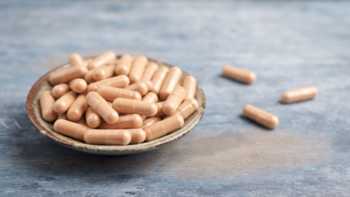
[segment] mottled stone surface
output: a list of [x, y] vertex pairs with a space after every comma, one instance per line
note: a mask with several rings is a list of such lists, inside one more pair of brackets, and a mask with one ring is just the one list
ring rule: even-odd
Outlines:
[[[175, 196], [308, 196], [350, 196], [350, 120], [349, 90], [350, 56], [350, 2], [342, 1], [195, 1], [191, 2], [183, 1], [58, 1], [0, 1], [0, 80], [0, 196]], [[68, 54], [75, 51], [85, 54], [93, 54], [110, 48], [118, 52], [142, 53], [180, 66], [197, 77], [207, 96], [207, 108], [205, 116], [192, 133], [178, 141], [163, 147], [159, 150], [143, 154], [119, 157], [107, 157], [84, 154], [61, 147], [38, 133], [26, 116], [24, 106], [26, 93], [37, 78], [58, 63], [65, 62]], [[279, 116], [281, 124], [275, 131], [271, 132], [252, 124], [239, 116], [242, 108], [247, 103], [257, 105]], [[277, 101], [281, 92], [289, 88], [312, 84], [318, 87], [320, 93], [316, 100], [293, 105], [280, 105]], [[221, 67], [224, 62], [252, 69], [257, 75], [257, 82], [252, 86], [245, 86], [220, 77]]]

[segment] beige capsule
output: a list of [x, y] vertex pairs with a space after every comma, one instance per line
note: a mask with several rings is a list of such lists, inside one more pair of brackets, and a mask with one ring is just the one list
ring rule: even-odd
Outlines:
[[118, 61], [115, 68], [115, 74], [118, 75], [128, 75], [130, 71], [132, 65], [133, 59], [133, 57], [132, 56], [128, 54], [125, 54], [121, 56], [121, 57]]
[[75, 121], [79, 121], [87, 109], [88, 107], [86, 97], [85, 95], [79, 95], [77, 98], [70, 107], [68, 111], [67, 112], [67, 116], [68, 120]]
[[132, 138], [131, 134], [127, 130], [119, 131], [112, 130], [106, 129], [88, 129], [84, 136], [84, 141], [89, 144], [100, 145], [127, 145], [131, 142]]
[[59, 68], [59, 69], [54, 71], [51, 73], [49, 75], [48, 79], [51, 84], [54, 85], [61, 83], [65, 83], [70, 81], [76, 78], [79, 78], [84, 77], [84, 76], [88, 71], [86, 67], [82, 66], [69, 66], [67, 67]]
[[53, 106], [55, 102], [55, 100], [51, 94], [49, 90], [47, 90], [42, 93], [40, 97], [40, 106], [41, 112], [43, 119], [49, 122], [50, 122], [54, 121], [57, 117], [57, 115], [53, 109]]
[[159, 92], [159, 96], [161, 100], [165, 100], [174, 90], [176, 86], [181, 78], [182, 74], [182, 70], [178, 67], [173, 67], [169, 69], [169, 71], [166, 76]]
[[130, 85], [126, 87], [126, 89], [131, 90], [133, 90], [139, 92], [142, 96], [147, 94], [148, 92], [148, 87], [147, 83], [143, 82], [137, 82], [135, 83]]
[[113, 108], [120, 113], [131, 114], [138, 114], [148, 116], [152, 116], [156, 114], [157, 112], [157, 108], [156, 104], [152, 103], [145, 102], [137, 100], [131, 99], [122, 98], [118, 98], [114, 100], [113, 104]]
[[111, 124], [103, 123], [100, 128], [105, 129], [124, 129], [141, 128], [143, 125], [143, 120], [141, 116], [137, 114], [129, 114], [127, 115], [121, 115], [117, 123]]
[[124, 75], [120, 75], [115, 77], [109, 78], [99, 81], [92, 83], [91, 82], [88, 86], [88, 91], [95, 91], [101, 86], [110, 86], [118, 88], [123, 88], [127, 86], [128, 86], [129, 82], [130, 82], [128, 77]]
[[88, 65], [88, 69], [91, 70], [104, 65], [114, 63], [116, 57], [115, 53], [111, 51], [108, 51], [98, 56], [91, 61]]
[[93, 70], [90, 70], [86, 73], [84, 77], [85, 81], [89, 83], [94, 82], [93, 75], [94, 72], [92, 72], [96, 69], [91, 69]]
[[87, 95], [87, 102], [89, 106], [90, 106], [92, 110], [102, 117], [103, 120], [109, 124], [113, 124], [117, 122], [119, 118], [118, 112], [115, 111], [108, 103], [105, 99], [96, 92], [89, 92]]
[[134, 61], [133, 61], [129, 75], [130, 81], [133, 82], [139, 82], [141, 79], [146, 66], [148, 62], [148, 61], [147, 57], [143, 56], [139, 56], [135, 57]]
[[142, 101], [151, 103], [155, 103], [158, 102], [158, 98], [157, 94], [153, 92], [151, 92], [147, 93], [143, 98]]
[[76, 79], [75, 79], [71, 81], [70, 80], [69, 86], [72, 91], [78, 93], [84, 93], [86, 90], [88, 85], [86, 81], [84, 79], [78, 78]]
[[62, 83], [63, 84], [58, 84], [53, 87], [51, 91], [51, 95], [55, 98], [57, 99], [58, 98], [62, 96], [69, 91], [69, 88], [68, 84]]
[[77, 123], [70, 121], [62, 119], [57, 119], [59, 120], [56, 120], [53, 126], [54, 130], [59, 133], [72, 138], [83, 141], [84, 139], [84, 134], [86, 134], [88, 130], [89, 129], [85, 126], [79, 123]]
[[256, 79], [256, 75], [252, 72], [248, 70], [243, 68], [239, 68], [228, 65], [224, 65], [223, 70], [223, 76], [228, 77], [237, 81], [247, 84], [252, 84]]
[[157, 70], [159, 66], [157, 66], [159, 65], [153, 62], [149, 62], [146, 66], [146, 67], [142, 76], [141, 81], [149, 81], [153, 78], [152, 77]]
[[177, 109], [182, 102], [185, 98], [186, 92], [184, 88], [182, 86], [178, 85], [177, 85], [175, 89], [167, 98], [162, 108], [163, 113], [169, 116], [175, 114]]
[[272, 129], [273, 129], [278, 126], [279, 122], [279, 121], [278, 117], [261, 109], [254, 106], [248, 104], [244, 107], [243, 112], [242, 112], [244, 116], [253, 121], [267, 128]]
[[184, 121], [183, 117], [179, 114], [175, 114], [175, 115], [169, 117], [165, 119], [155, 123], [154, 124], [150, 126], [145, 128], [146, 135], [147, 141], [150, 141], [158, 138], [168, 134], [184, 126]]
[[186, 92], [185, 97], [185, 99], [191, 99], [195, 97], [197, 83], [196, 79], [192, 76], [190, 75], [188, 75], [184, 77], [183, 82], [183, 87], [184, 87]]
[[160, 66], [156, 72], [154, 74], [151, 80], [151, 90], [155, 92], [155, 93], [159, 93], [159, 91], [162, 85], [167, 74], [169, 69], [168, 68], [164, 66]]
[[148, 119], [144, 120], [143, 124], [143, 128], [149, 127], [150, 126], [157, 122], [161, 121], [161, 118], [157, 117], [149, 117], [151, 118], [146, 118]]
[[165, 102], [164, 101], [162, 102], [158, 102], [156, 103], [157, 107], [157, 112], [155, 116], [158, 117], [162, 117], [166, 116], [163, 111], [163, 107]]
[[88, 127], [91, 128], [96, 128], [100, 126], [102, 122], [102, 121], [99, 115], [96, 113], [89, 107], [86, 112], [85, 115], [85, 121]]
[[115, 65], [111, 64], [107, 65], [101, 66], [97, 68], [92, 70], [91, 76], [92, 80], [97, 81], [99, 81], [113, 76], [115, 67]]
[[290, 90], [285, 92], [281, 95], [280, 102], [286, 104], [292, 103], [305, 101], [313, 99], [317, 94], [318, 91], [316, 87], [310, 86], [312, 87], [307, 87]]
[[141, 96], [139, 92], [131, 90], [126, 89], [118, 88], [107, 86], [102, 86], [98, 88], [97, 91], [100, 95], [108, 101], [113, 101], [117, 98], [127, 98], [132, 99], [141, 100]]
[[80, 54], [76, 53], [74, 53], [70, 55], [68, 59], [70, 65], [73, 66], [86, 66], [86, 65], [83, 59]]
[[196, 100], [192, 98], [193, 99], [188, 99], [186, 100], [178, 107], [177, 112], [182, 115], [183, 118], [186, 119], [192, 114], [196, 111], [198, 110], [199, 106], [198, 102]]
[[53, 109], [56, 113], [61, 114], [66, 112], [75, 100], [76, 98], [76, 93], [75, 93], [71, 91], [65, 94], [57, 100], [56, 101], [53, 106]]

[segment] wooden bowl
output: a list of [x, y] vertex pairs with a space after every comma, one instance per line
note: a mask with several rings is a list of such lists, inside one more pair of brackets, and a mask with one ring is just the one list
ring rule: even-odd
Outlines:
[[[96, 154], [107, 155], [122, 155], [139, 153], [152, 150], [157, 148], [162, 145], [178, 139], [191, 131], [199, 121], [203, 115], [204, 112], [206, 99], [203, 90], [197, 86], [196, 98], [200, 106], [198, 110], [185, 120], [184, 127], [173, 132], [167, 135], [152, 141], [142, 143], [133, 145], [120, 146], [116, 145], [93, 145], [82, 142], [63, 135], [58, 133], [53, 130], [53, 125], [43, 120], [41, 116], [39, 104], [39, 97], [44, 90], [48, 90], [51, 86], [48, 82], [48, 77], [51, 72], [59, 68], [67, 65], [67, 64], [59, 66], [45, 74], [36, 81], [30, 90], [27, 96], [26, 107], [27, 114], [30, 120], [41, 133], [56, 142], [62, 145], [79, 151]], [[156, 59], [149, 58], [149, 60], [157, 63], [162, 66], [172, 67], [172, 65], [154, 60]], [[93, 57], [86, 57], [91, 59]]]

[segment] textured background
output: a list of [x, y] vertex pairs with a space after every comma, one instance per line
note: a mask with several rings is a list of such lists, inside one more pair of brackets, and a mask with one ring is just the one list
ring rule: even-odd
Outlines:
[[[194, 1], [190, 3], [186, 1], [73, 1], [51, 1], [41, 2], [32, 0], [20, 1], [0, 1], [0, 81], [0, 196], [219, 196], [348, 196], [350, 191], [350, 123], [348, 119], [350, 114], [349, 95], [350, 1], [310, 1]], [[180, 66], [197, 77], [207, 96], [207, 108], [205, 116], [191, 134], [156, 151], [138, 155], [119, 157], [106, 157], [83, 154], [61, 147], [38, 133], [26, 117], [24, 106], [26, 94], [36, 79], [54, 66], [65, 61], [68, 54], [77, 51], [85, 55], [100, 52], [110, 48], [118, 52], [142, 53]], [[277, 129], [271, 132], [247, 121], [239, 116], [242, 108], [247, 103], [257, 105], [279, 116], [281, 124]], [[277, 101], [280, 94], [286, 89], [306, 85], [316, 85], [320, 93], [315, 101], [291, 105], [280, 105]], [[252, 86], [245, 86], [220, 77], [221, 66], [225, 63], [246, 67], [257, 73], [257, 82]]]

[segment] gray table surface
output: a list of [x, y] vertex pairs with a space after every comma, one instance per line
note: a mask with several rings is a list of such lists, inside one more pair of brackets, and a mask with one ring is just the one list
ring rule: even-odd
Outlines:
[[[1, 65], [0, 82], [0, 196], [184, 196], [350, 196], [350, 120], [349, 90], [350, 54], [350, 2], [342, 1], [216, 1], [175, 1], [52, 1], [0, 1], [0, 61]], [[197, 77], [207, 96], [207, 106], [205, 117], [189, 135], [156, 151], [132, 156], [112, 157], [83, 154], [57, 145], [37, 132], [26, 116], [24, 104], [27, 92], [36, 79], [55, 65], [64, 62], [69, 54], [76, 51], [86, 55], [100, 52], [110, 49], [120, 52], [142, 53], [180, 66]], [[240, 117], [242, 107], [248, 103], [261, 107], [279, 116], [281, 125], [273, 131], [268, 131]], [[280, 94], [286, 89], [312, 84], [319, 88], [319, 95], [314, 101], [291, 105], [280, 105], [277, 101]], [[257, 73], [257, 82], [252, 86], [246, 86], [220, 77], [221, 67], [226, 63], [248, 68]]]

